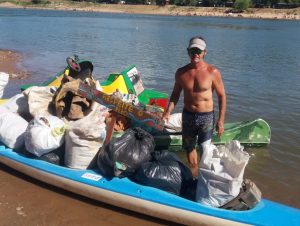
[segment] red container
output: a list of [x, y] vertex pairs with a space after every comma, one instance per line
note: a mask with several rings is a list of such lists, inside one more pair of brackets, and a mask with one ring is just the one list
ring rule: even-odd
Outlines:
[[149, 105], [155, 105], [161, 107], [165, 110], [166, 110], [168, 102], [168, 98], [150, 98]]

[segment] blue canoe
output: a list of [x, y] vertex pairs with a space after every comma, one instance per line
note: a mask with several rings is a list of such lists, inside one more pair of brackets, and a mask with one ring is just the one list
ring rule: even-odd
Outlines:
[[295, 225], [300, 225], [300, 210], [263, 199], [254, 209], [245, 211], [233, 211], [205, 206], [166, 192], [161, 190], [137, 184], [125, 178], [114, 178], [108, 181], [94, 170], [77, 170], [55, 165], [41, 160], [33, 159], [24, 156], [9, 149], [4, 146], [0, 146], [0, 162], [18, 171], [44, 182], [64, 189], [89, 198], [134, 211], [159, 218], [187, 225], [276, 225], [281, 226], [286, 225], [290, 226]]

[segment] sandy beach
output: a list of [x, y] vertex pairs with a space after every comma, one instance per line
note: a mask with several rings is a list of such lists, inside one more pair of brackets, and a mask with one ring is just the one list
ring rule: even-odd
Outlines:
[[170, 5], [166, 6], [148, 5], [137, 5], [115, 4], [100, 4], [89, 2], [78, 2], [56, 1], [51, 1], [51, 3], [42, 6], [38, 5], [34, 5], [26, 4], [26, 6], [20, 4], [18, 5], [14, 4], [10, 2], [6, 2], [0, 3], [0, 7], [7, 8], [19, 8], [42, 9], [62, 10], [75, 11], [95, 12], [118, 13], [138, 14], [159, 15], [187, 16], [204, 16], [227, 17], [247, 18], [262, 19], [273, 19], [296, 20], [300, 20], [300, 7], [291, 9], [281, 9], [263, 8], [259, 9], [255, 8], [251, 8], [246, 11], [242, 13], [231, 13], [225, 12], [232, 8], [220, 7], [201, 7], [179, 6]]
[[22, 61], [22, 55], [16, 52], [15, 52], [8, 50], [1, 50], [0, 48], [0, 71], [8, 73], [10, 77], [10, 79], [21, 79], [29, 75], [29, 74], [26, 70], [22, 69], [21, 65], [20, 65]]
[[61, 225], [80, 226], [91, 226], [95, 225], [108, 226], [123, 226], [125, 221], [129, 225], [157, 226], [162, 225], [177, 225], [172, 223], [133, 212], [112, 206], [77, 195], [65, 191], [35, 180], [1, 164], [0, 165], [0, 218], [0, 226], [57, 226]]

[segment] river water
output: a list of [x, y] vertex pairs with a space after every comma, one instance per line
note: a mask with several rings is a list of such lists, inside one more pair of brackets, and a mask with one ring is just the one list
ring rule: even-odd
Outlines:
[[[249, 148], [245, 149], [252, 155], [244, 176], [252, 179], [262, 191], [264, 197], [281, 203], [300, 208], [300, 146], [299, 142], [300, 116], [300, 21], [287, 21], [226, 18], [160, 16], [96, 13], [11, 9], [0, 9], [0, 49], [8, 49], [17, 51], [23, 54], [24, 60], [22, 66], [31, 72], [31, 76], [23, 80], [11, 80], [5, 91], [5, 98], [19, 92], [18, 85], [34, 82], [42, 82], [52, 77], [66, 66], [65, 57], [75, 54], [82, 58], [91, 60], [94, 65], [94, 76], [102, 81], [111, 73], [121, 71], [131, 64], [135, 64], [141, 73], [144, 84], [147, 88], [151, 88], [171, 94], [176, 69], [189, 62], [186, 52], [187, 43], [191, 36], [202, 35], [207, 41], [208, 53], [205, 60], [214, 65], [221, 71], [227, 94], [228, 104], [226, 122], [263, 118], [270, 124], [272, 131], [271, 145], [261, 148]], [[181, 111], [182, 103], [178, 103], [177, 112]], [[89, 205], [85, 204], [82, 210], [89, 210]], [[145, 222], [154, 222], [150, 219], [145, 219]], [[138, 215], [137, 219], [144, 218]], [[7, 169], [2, 167], [6, 173]]]

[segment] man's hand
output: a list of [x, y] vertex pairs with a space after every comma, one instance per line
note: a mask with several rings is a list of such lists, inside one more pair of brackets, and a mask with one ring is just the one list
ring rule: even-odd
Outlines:
[[224, 133], [224, 122], [219, 120], [216, 125], [216, 127], [217, 133], [219, 137]]
[[165, 122], [169, 122], [170, 116], [171, 114], [169, 112], [165, 112], [162, 118]]

